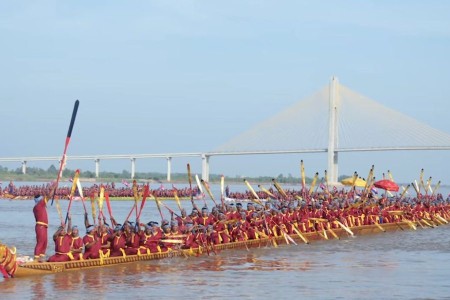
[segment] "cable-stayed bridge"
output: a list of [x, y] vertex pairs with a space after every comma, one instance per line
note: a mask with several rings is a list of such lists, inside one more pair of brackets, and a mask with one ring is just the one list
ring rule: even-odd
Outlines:
[[[431, 150], [450, 150], [450, 134], [433, 128], [401, 113], [388, 108], [366, 97], [355, 92], [338, 82], [337, 78], [333, 77], [328, 85], [313, 95], [296, 103], [277, 114], [265, 120], [213, 150], [208, 152], [144, 154], [67, 156], [67, 160], [91, 160], [95, 162], [95, 173], [98, 178], [101, 160], [112, 159], [127, 159], [131, 161], [131, 176], [134, 178], [136, 159], [162, 158], [167, 160], [167, 180], [171, 181], [171, 162], [173, 158], [186, 157], [202, 157], [202, 179], [209, 180], [209, 159], [214, 156], [303, 153], [327, 153], [328, 159], [328, 171], [330, 182], [337, 182], [338, 176], [339, 152], [388, 151]], [[22, 172], [26, 174], [26, 164], [30, 161], [59, 161], [60, 157], [13, 157], [9, 158], [0, 158], [0, 162], [22, 162]]]

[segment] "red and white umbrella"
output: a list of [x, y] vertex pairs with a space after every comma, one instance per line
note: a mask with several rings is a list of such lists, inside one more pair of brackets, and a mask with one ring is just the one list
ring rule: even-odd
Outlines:
[[393, 181], [387, 179], [383, 179], [383, 180], [376, 181], [373, 185], [378, 188], [388, 191], [398, 192], [399, 190], [399, 186]]

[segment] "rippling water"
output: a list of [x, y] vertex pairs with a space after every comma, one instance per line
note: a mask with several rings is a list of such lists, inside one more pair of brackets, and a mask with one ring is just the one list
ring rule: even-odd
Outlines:
[[[329, 241], [320, 241], [307, 245], [281, 245], [277, 248], [263, 246], [246, 250], [226, 250], [215, 255], [184, 258], [172, 258], [154, 261], [134, 263], [125, 265], [20, 279], [0, 279], [0, 299], [47, 298], [62, 298], [77, 299], [86, 298], [109, 299], [130, 298], [137, 299], [158, 298], [173, 299], [177, 297], [200, 299], [232, 298], [249, 299], [286, 299], [290, 298], [323, 299], [450, 299], [450, 226], [440, 226], [433, 229], [408, 230]], [[0, 200], [0, 240], [9, 245], [15, 245], [21, 255], [31, 255], [34, 247], [34, 222], [32, 212], [33, 201], [18, 201]], [[121, 201], [112, 203], [114, 215], [118, 219], [125, 218], [133, 202]], [[153, 202], [148, 202], [142, 220], [160, 220], [159, 214]], [[54, 207], [49, 206], [50, 222], [49, 236], [56, 230], [59, 218]], [[82, 224], [82, 203], [73, 203], [74, 223]], [[67, 202], [60, 201], [65, 215]], [[53, 244], [49, 243], [49, 255], [53, 250]], [[175, 203], [165, 202], [174, 209]], [[185, 207], [190, 208], [190, 203], [184, 202]]]

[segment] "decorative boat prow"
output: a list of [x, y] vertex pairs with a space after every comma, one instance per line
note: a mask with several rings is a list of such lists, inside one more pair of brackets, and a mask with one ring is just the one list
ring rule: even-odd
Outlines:
[[17, 269], [18, 264], [16, 258], [16, 247], [10, 248], [0, 242], [0, 272], [3, 276], [5, 278], [14, 277], [14, 275]]

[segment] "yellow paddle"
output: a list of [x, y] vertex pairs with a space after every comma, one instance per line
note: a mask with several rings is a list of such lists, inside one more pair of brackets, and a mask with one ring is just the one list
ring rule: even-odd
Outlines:
[[182, 208], [179, 197], [178, 198], [177, 190], [174, 190], [174, 197], [176, 201], [177, 205], [178, 206], [180, 211], [182, 210]]
[[316, 172], [310, 187], [309, 194], [309, 196], [311, 196], [314, 190], [314, 188], [318, 179], [319, 174], [320, 173]]
[[441, 181], [438, 181], [438, 182], [435, 187], [432, 193], [432, 195], [433, 197], [439, 187], [441, 183]]
[[105, 190], [103, 186], [104, 185], [101, 185], [100, 192], [98, 200], [98, 204], [99, 214], [98, 219], [99, 217], [99, 225], [100, 223], [100, 218], [103, 217], [104, 217], [103, 214], [102, 208], [103, 210], [104, 194]]
[[281, 195], [287, 200], [288, 196], [287, 195], [281, 187], [276, 181], [275, 179], [272, 179], [272, 181], [275, 187], [280, 194]]
[[302, 192], [304, 192], [306, 184], [305, 172], [304, 163], [302, 159], [301, 162], [301, 176], [302, 188]]
[[[217, 204], [213, 195], [209, 187], [207, 182], [206, 181], [202, 179], [201, 182], [205, 188], [212, 201], [214, 202], [215, 206], [217, 206]], [[206, 203], [205, 201], [205, 205], [206, 207]]]
[[407, 191], [410, 187], [410, 184], [408, 184], [404, 189], [401, 195], [399, 200], [401, 200], [405, 195]]
[[256, 199], [253, 199], [254, 201], [262, 206], [263, 206], [262, 202], [261, 202], [259, 197], [253, 188], [250, 184], [245, 178], [244, 181], [244, 182], [247, 186], [254, 197]]
[[276, 196], [274, 195], [268, 190], [262, 186], [260, 185], [258, 185], [259, 188], [270, 197], [274, 199], [276, 199]]
[[340, 222], [341, 221], [336, 220], [337, 224], [346, 231], [352, 236], [354, 236], [354, 233], [346, 226]]
[[425, 194], [427, 195], [429, 190], [431, 189], [431, 183], [432, 177], [429, 177], [428, 181], [427, 179], [427, 186], [425, 190]]
[[[424, 190], [425, 188], [425, 187], [423, 179], [424, 174], [424, 170], [422, 167], [420, 174], [420, 185]], [[420, 189], [419, 187], [419, 191], [420, 193]]]

